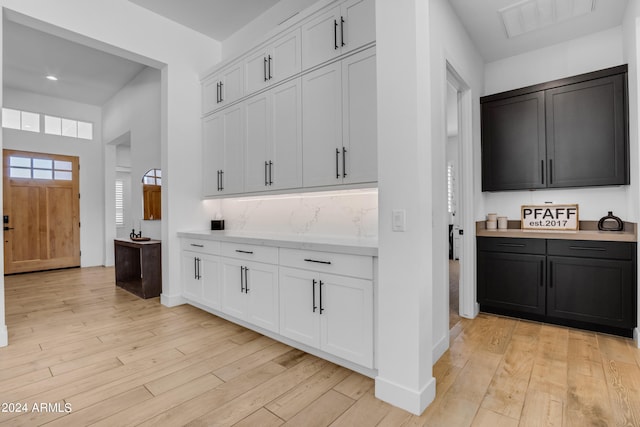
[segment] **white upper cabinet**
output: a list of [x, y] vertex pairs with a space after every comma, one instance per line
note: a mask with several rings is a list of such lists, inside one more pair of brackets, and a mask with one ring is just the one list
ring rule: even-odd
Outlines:
[[203, 196], [208, 197], [220, 195], [241, 193], [244, 189], [244, 176], [243, 172], [244, 144], [243, 107], [237, 104], [203, 119]]
[[375, 48], [371, 48], [318, 69], [304, 76], [303, 81], [303, 186], [308, 187], [377, 182], [377, 121]]
[[226, 67], [214, 75], [205, 79], [202, 83], [202, 114], [205, 115], [215, 110], [241, 98], [244, 94], [243, 69], [243, 62], [237, 62]]
[[252, 192], [301, 187], [302, 181], [301, 105], [301, 85], [299, 78], [275, 87], [268, 91], [250, 98], [245, 102], [246, 144], [245, 173], [245, 191]]
[[301, 72], [301, 61], [300, 28], [288, 33], [264, 47], [257, 50], [249, 55], [244, 62], [245, 92], [249, 94]]
[[350, 0], [314, 18], [302, 26], [302, 68], [307, 69], [362, 46], [375, 40], [375, 0]]

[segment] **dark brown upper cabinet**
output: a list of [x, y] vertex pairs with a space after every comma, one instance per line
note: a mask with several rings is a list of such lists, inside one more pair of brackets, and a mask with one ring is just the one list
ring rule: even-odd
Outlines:
[[482, 191], [493, 191], [619, 185], [629, 184], [629, 159], [627, 89], [627, 65], [607, 69], [488, 96], [481, 98], [482, 140]]

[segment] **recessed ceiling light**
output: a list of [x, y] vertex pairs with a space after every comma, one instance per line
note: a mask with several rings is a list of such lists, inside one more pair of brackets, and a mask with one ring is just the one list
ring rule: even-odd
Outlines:
[[46, 79], [53, 81], [57, 81], [59, 79], [56, 76], [52, 75], [48, 75], [47, 74]]

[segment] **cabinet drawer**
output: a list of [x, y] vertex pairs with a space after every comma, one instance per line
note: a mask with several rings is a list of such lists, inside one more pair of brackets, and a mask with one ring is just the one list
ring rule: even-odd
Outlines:
[[506, 252], [510, 253], [545, 254], [546, 239], [540, 239], [516, 238], [479, 237], [477, 240], [477, 247], [478, 251]]
[[267, 263], [274, 264], [278, 263], [278, 247], [254, 245], [237, 243], [221, 242], [221, 253], [223, 256], [245, 260]]
[[310, 270], [335, 274], [371, 279], [373, 278], [373, 261], [372, 257], [347, 254], [340, 254], [324, 252], [293, 249], [280, 248], [280, 265], [285, 266]]
[[635, 251], [635, 244], [628, 242], [614, 242], [592, 241], [568, 240], [548, 240], [547, 247], [547, 251], [548, 255], [566, 256], [592, 258], [615, 259], [628, 260], [632, 259]]
[[220, 242], [216, 241], [205, 240], [186, 238], [182, 238], [182, 250], [186, 250], [194, 252], [205, 253], [209, 254], [216, 255], [220, 253]]

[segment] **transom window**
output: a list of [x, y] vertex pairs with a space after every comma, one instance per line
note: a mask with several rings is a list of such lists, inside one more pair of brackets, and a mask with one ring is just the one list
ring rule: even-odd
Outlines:
[[143, 184], [161, 186], [161, 170], [159, 169], [151, 169], [144, 175], [142, 180]]
[[[7, 128], [35, 132], [40, 133], [42, 125], [45, 134], [62, 136], [88, 140], [93, 140], [93, 123], [66, 118], [46, 115], [6, 108], [2, 108], [2, 127]], [[43, 118], [41, 126], [41, 116]]]
[[34, 158], [18, 156], [11, 156], [9, 159], [9, 172], [10, 178], [54, 180], [61, 180], [68, 181], [72, 180], [72, 162], [68, 161], [55, 160], [43, 158]]

